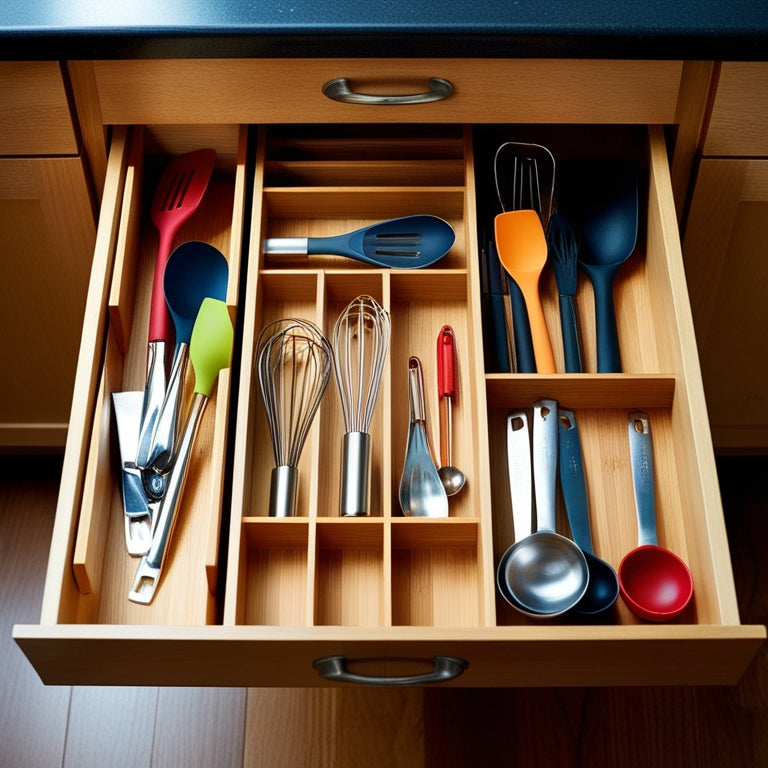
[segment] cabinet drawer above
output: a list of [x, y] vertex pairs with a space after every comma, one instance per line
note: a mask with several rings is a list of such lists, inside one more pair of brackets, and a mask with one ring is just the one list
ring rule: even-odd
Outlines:
[[[526, 122], [578, 123], [593, 122], [662, 124], [674, 122], [682, 64], [674, 61], [507, 60], [491, 59], [330, 59], [176, 60], [95, 61], [93, 65], [104, 123], [120, 124], [182, 122], [301, 123], [406, 122], [449, 123]], [[323, 84], [344, 77], [355, 92], [366, 94], [409, 94], [425, 92], [432, 77], [448, 80], [454, 89], [447, 98], [429, 103], [379, 106], [340, 103], [323, 95]]]

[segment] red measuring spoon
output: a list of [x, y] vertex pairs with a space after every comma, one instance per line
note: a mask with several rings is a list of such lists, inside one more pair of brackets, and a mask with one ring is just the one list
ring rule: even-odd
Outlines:
[[656, 527], [654, 492], [654, 468], [649, 416], [641, 412], [631, 412], [629, 416], [628, 425], [630, 450], [639, 534], [639, 545], [624, 556], [618, 570], [620, 592], [627, 606], [639, 617], [649, 621], [661, 622], [671, 620], [679, 616], [689, 604], [693, 595], [693, 579], [690, 571], [682, 559], [672, 552], [658, 545]]

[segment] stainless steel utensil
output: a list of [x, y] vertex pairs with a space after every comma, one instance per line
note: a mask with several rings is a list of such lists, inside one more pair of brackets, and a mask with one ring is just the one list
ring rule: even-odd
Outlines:
[[295, 516], [297, 509], [298, 465], [303, 447], [329, 379], [333, 355], [330, 342], [315, 324], [307, 320], [287, 318], [272, 322], [262, 330], [258, 339], [255, 364], [271, 436], [275, 465], [271, 478], [269, 515], [278, 517]]
[[188, 360], [190, 338], [202, 301], [208, 297], [223, 301], [226, 297], [228, 277], [228, 262], [222, 253], [212, 245], [197, 241], [188, 241], [177, 247], [169, 257], [164, 274], [164, 287], [167, 306], [173, 319], [175, 331], [175, 348], [164, 399], [156, 419], [148, 453], [147, 465], [160, 472], [167, 472], [173, 460], [181, 417], [181, 405]]
[[553, 206], [555, 179], [555, 160], [549, 149], [539, 144], [520, 142], [505, 142], [498, 147], [494, 159], [494, 174], [498, 199], [504, 211], [530, 209], [540, 213], [542, 227], [546, 232]]
[[332, 336], [334, 372], [339, 392], [346, 431], [343, 440], [340, 510], [341, 516], [364, 516], [369, 514], [370, 499], [371, 443], [369, 432], [390, 339], [390, 314], [371, 296], [361, 295], [351, 301], [337, 319]]
[[151, 603], [157, 591], [168, 552], [168, 547], [178, 516], [179, 508], [187, 476], [192, 450], [206, 405], [210, 397], [220, 370], [229, 366], [231, 357], [234, 332], [227, 305], [221, 301], [206, 297], [201, 305], [190, 340], [190, 358], [195, 374], [195, 383], [193, 401], [179, 443], [175, 461], [169, 474], [166, 492], [160, 503], [157, 515], [157, 525], [152, 537], [151, 546], [139, 563], [129, 595], [131, 601], [142, 604]]
[[402, 510], [406, 516], [423, 517], [448, 517], [448, 499], [433, 459], [426, 429], [426, 410], [424, 394], [423, 374], [419, 357], [411, 356], [408, 361], [409, 413], [410, 421], [404, 466], [400, 482], [399, 499]]
[[555, 532], [555, 500], [557, 465], [557, 443], [558, 404], [553, 400], [541, 400], [534, 404], [533, 429], [533, 450], [534, 482], [537, 518], [537, 531], [509, 548], [500, 562], [496, 580], [505, 584], [504, 595], [509, 594], [514, 598], [513, 606], [534, 617], [550, 617], [562, 614], [574, 607], [585, 594], [589, 581], [589, 572], [584, 554], [575, 543]]
[[[514, 543], [524, 541], [532, 532], [533, 499], [531, 449], [528, 416], [524, 410], [508, 415], [507, 420], [507, 454], [509, 489], [512, 508]], [[528, 615], [532, 615], [528, 608], [522, 605], [508, 586], [506, 574], [508, 558], [514, 553], [513, 544], [506, 551], [498, 563], [497, 572], [497, 588], [504, 599], [514, 608]]]
[[112, 393], [112, 400], [119, 445], [121, 476], [121, 490], [123, 502], [126, 549], [131, 556], [138, 557], [145, 555], [151, 544], [152, 534], [157, 521], [157, 508], [160, 499], [149, 499], [143, 484], [142, 471], [135, 462], [144, 392], [140, 390]]

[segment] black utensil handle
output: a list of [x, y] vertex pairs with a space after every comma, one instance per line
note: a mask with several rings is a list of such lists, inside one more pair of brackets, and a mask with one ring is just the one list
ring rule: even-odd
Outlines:
[[612, 279], [606, 279], [601, 276], [592, 280], [595, 287], [595, 304], [597, 335], [597, 373], [622, 373], [622, 368], [616, 314], [613, 296], [613, 284]]
[[490, 322], [492, 347], [496, 365], [494, 369], [500, 373], [507, 373], [512, 372], [507, 335], [504, 303], [505, 299], [502, 293], [493, 293], [488, 295], [488, 304], [490, 315]]
[[522, 292], [513, 278], [509, 277], [508, 282], [513, 321], [515, 357], [516, 361], [516, 373], [536, 373], [537, 370], [531, 332], [526, 303]]
[[572, 296], [559, 294], [559, 304], [566, 373], [582, 373], [581, 349], [576, 308]]

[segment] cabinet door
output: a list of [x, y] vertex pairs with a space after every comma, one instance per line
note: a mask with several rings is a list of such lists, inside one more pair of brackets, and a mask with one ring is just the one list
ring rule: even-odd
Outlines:
[[701, 163], [686, 230], [684, 256], [714, 444], [720, 450], [746, 451], [768, 448], [768, 362], [764, 353], [768, 346], [768, 317], [765, 310], [768, 261], [765, 256], [768, 239], [768, 160], [704, 159]]
[[0, 382], [0, 447], [31, 447], [46, 448], [63, 446], [65, 441], [95, 230], [94, 215], [83, 165], [79, 157], [58, 158], [31, 157], [0, 159], [0, 250], [3, 268], [0, 308], [0, 367], [4, 374]]
[[768, 155], [768, 82], [768, 64], [761, 62], [725, 62], [721, 65], [716, 94], [703, 150], [705, 156], [754, 157]]
[[26, 156], [31, 155], [74, 155], [78, 151], [76, 135], [59, 63], [54, 61], [26, 61], [22, 62], [0, 62], [0, 155]]

